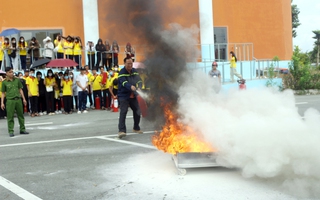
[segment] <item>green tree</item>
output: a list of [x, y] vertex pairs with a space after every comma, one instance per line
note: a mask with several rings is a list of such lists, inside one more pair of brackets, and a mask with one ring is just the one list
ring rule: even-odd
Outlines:
[[317, 51], [316, 55], [317, 59], [317, 66], [319, 66], [319, 57], [320, 43], [320, 30], [316, 30], [312, 32], [316, 35], [312, 38], [316, 39], [315, 44]]
[[[291, 4], [292, 18], [292, 36], [295, 38], [297, 36], [296, 27], [297, 29], [299, 25], [300, 27], [301, 23], [299, 21], [299, 14], [300, 12], [298, 7], [296, 6], [298, 5], [293, 4]], [[292, 0], [291, 0], [291, 3], [294, 1]]]

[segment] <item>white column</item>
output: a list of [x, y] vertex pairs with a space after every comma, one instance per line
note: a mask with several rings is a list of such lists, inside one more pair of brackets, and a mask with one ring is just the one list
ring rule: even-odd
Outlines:
[[[84, 36], [83, 45], [86, 45], [88, 41], [92, 41], [95, 45], [99, 38], [99, 28], [98, 9], [98, 0], [82, 0], [83, 10], [83, 14], [84, 32]], [[87, 55], [85, 52], [85, 58], [87, 64]]]
[[200, 37], [201, 49], [202, 61], [209, 61], [210, 59], [211, 63], [215, 58], [215, 55], [214, 50], [215, 52], [214, 43], [214, 33], [213, 12], [213, 8], [212, 1], [214, 0], [198, 0], [199, 6], [199, 12], [200, 32]]

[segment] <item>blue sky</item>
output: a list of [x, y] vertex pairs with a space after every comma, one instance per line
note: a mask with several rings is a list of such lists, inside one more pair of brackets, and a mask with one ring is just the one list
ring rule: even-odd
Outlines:
[[293, 45], [295, 45], [299, 46], [302, 51], [310, 51], [314, 48], [313, 47], [315, 39], [311, 38], [315, 35], [311, 32], [314, 30], [320, 30], [320, 0], [293, 0], [293, 4], [297, 5], [300, 11], [299, 18], [301, 24], [297, 29], [297, 37], [293, 39]]

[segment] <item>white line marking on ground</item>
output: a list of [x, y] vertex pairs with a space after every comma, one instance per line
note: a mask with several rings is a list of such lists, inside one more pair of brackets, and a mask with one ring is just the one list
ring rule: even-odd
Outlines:
[[295, 105], [304, 104], [308, 104], [308, 102], [299, 102], [294, 104], [297, 104]]
[[98, 137], [98, 139], [100, 139], [116, 142], [121, 143], [128, 144], [141, 147], [152, 149], [158, 149], [155, 147], [150, 145], [138, 143], [137, 142], [133, 142], [119, 139], [115, 139], [104, 137]]
[[53, 124], [53, 122], [46, 122], [44, 123], [38, 123], [30, 124], [26, 123], [25, 126], [31, 126], [44, 125]]
[[0, 176], [0, 185], [12, 192], [23, 199], [28, 200], [43, 200], [38, 197], [25, 190], [17, 185], [4, 178]]
[[[10, 144], [0, 145], [0, 148], [3, 147], [22, 146], [24, 145], [41, 144], [50, 143], [59, 142], [74, 141], [78, 140], [95, 139], [100, 139], [102, 137], [115, 137], [119, 135], [115, 134], [113, 135], [97, 136], [85, 137], [77, 138], [63, 139], [57, 140], [39, 141], [35, 142], [21, 143]], [[153, 133], [155, 131], [146, 131], [144, 132], [145, 134], [149, 133]], [[133, 135], [138, 133], [129, 133], [126, 135]]]
[[0, 145], [0, 148], [3, 147], [20, 146], [26, 145], [39, 144], [49, 143], [60, 142], [73, 141], [77, 140], [94, 139], [98, 137], [94, 136], [92, 137], [85, 137], [79, 138], [63, 139], [57, 140], [41, 141], [36, 142], [20, 143], [12, 144]]

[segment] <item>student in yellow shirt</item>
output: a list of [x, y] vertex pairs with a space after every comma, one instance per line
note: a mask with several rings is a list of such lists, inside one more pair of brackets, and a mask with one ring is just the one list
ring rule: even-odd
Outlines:
[[65, 51], [66, 59], [74, 60], [73, 59], [73, 52], [74, 44], [71, 37], [72, 36], [68, 36], [66, 40], [63, 44], [63, 47]]
[[88, 89], [88, 93], [87, 93], [89, 100], [91, 109], [92, 108], [93, 108], [92, 92], [92, 86], [90, 82], [90, 79], [92, 75], [89, 70], [89, 66], [87, 65], [85, 65], [85, 74], [86, 74], [89, 81]]
[[1, 40], [0, 43], [0, 69], [2, 69], [2, 62], [4, 57], [3, 46]]
[[112, 96], [113, 99], [116, 99], [117, 98], [118, 88], [118, 73], [111, 71], [109, 73], [110, 77], [111, 75], [109, 83], [109, 88], [110, 100]]
[[108, 73], [104, 71], [104, 66], [100, 66], [100, 71], [101, 83], [100, 82], [102, 97], [101, 100], [102, 98], [101, 108], [104, 110], [109, 107], [107, 106], [109, 105], [107, 96], [109, 88], [108, 90]]
[[54, 115], [55, 108], [54, 99], [54, 87], [56, 83], [56, 81], [52, 70], [50, 68], [47, 72], [47, 75], [44, 81], [45, 82], [46, 90], [46, 99], [47, 111], [48, 115]]
[[38, 100], [39, 96], [38, 81], [36, 77], [35, 76], [35, 71], [34, 69], [30, 69], [29, 77], [27, 77], [26, 82], [27, 87], [28, 91], [29, 100], [31, 105], [31, 109], [30, 114], [31, 112], [31, 117], [38, 116], [39, 116], [38, 111]]
[[96, 103], [95, 98], [98, 97], [100, 98], [100, 107], [102, 104], [102, 100], [101, 91], [102, 89], [101, 84], [102, 78], [101, 76], [97, 74], [97, 69], [95, 66], [92, 70], [93, 75], [91, 76], [89, 81], [90, 81], [92, 87], [93, 93], [94, 106], [96, 109]]
[[26, 63], [27, 47], [28, 47], [27, 43], [22, 35], [19, 39], [18, 47], [19, 49], [20, 54], [20, 58], [22, 70], [25, 70], [26, 68]]
[[67, 114], [72, 114], [73, 103], [72, 98], [73, 92], [72, 85], [73, 87], [73, 82], [70, 78], [68, 73], [66, 72], [64, 75], [62, 80], [61, 81], [62, 92], [63, 98], [64, 108], [64, 112], [67, 116]]
[[80, 38], [81, 37], [76, 37], [74, 41], [74, 58], [76, 63], [78, 63], [77, 70], [79, 70], [80, 65], [81, 67], [81, 62], [82, 46], [82, 42]]
[[235, 53], [232, 51], [230, 51], [231, 60], [230, 61], [230, 76], [231, 82], [234, 82], [234, 76], [236, 76], [241, 80], [243, 79], [241, 75], [236, 71], [236, 65], [237, 59]]
[[59, 59], [63, 59], [64, 57], [64, 53], [63, 44], [62, 37], [59, 33], [59, 36], [58, 34], [55, 40], [54, 39], [55, 50], [57, 53], [57, 58]]

